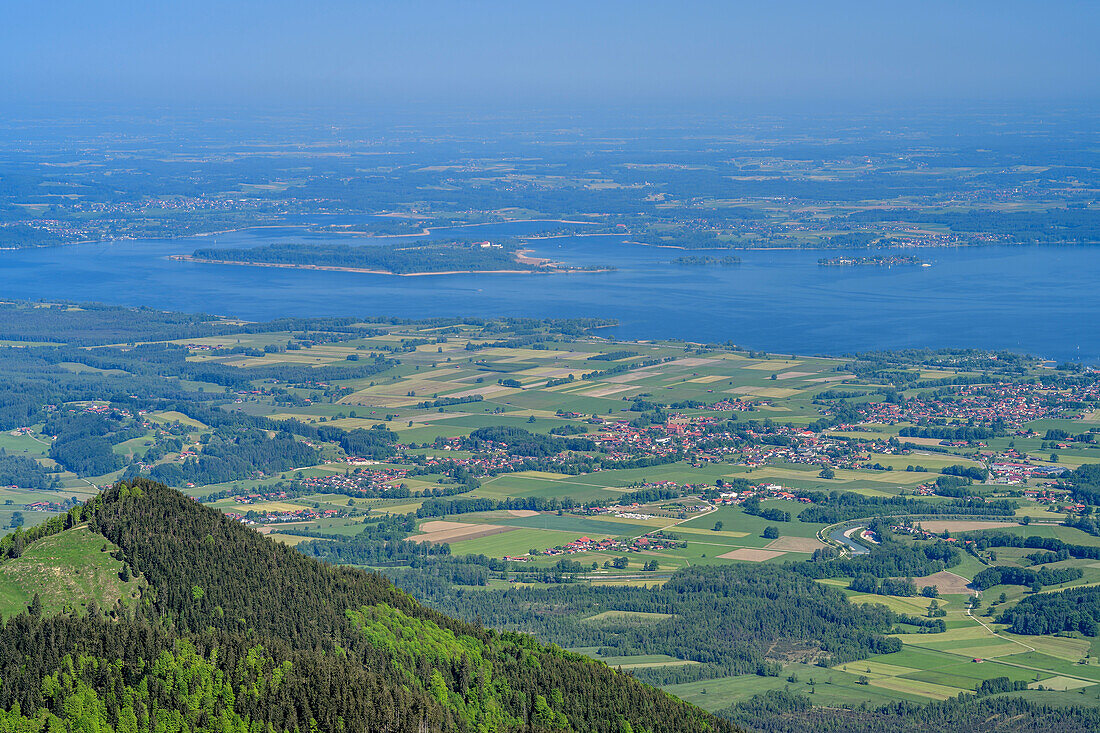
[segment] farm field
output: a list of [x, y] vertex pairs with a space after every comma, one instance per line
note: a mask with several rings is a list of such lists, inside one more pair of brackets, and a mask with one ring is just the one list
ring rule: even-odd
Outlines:
[[[717, 710], [771, 690], [793, 690], [821, 706], [943, 701], [1003, 676], [1040, 701], [1100, 693], [1100, 642], [1081, 633], [1015, 635], [997, 617], [1031, 598], [1100, 585], [1100, 534], [1074, 499], [1069, 478], [1100, 460], [1091, 430], [1100, 424], [1068, 417], [1099, 401], [1075, 381], [1048, 388], [1045, 367], [1022, 360], [1000, 371], [1003, 359], [965, 353], [958, 368], [912, 362], [913, 355], [839, 358], [780, 355], [675, 341], [621, 342], [572, 323], [370, 323], [199, 338], [180, 342], [179, 381], [196, 399], [135, 404], [85, 398], [44, 410], [35, 422], [0, 433], [0, 468], [11, 480], [0, 487], [0, 525], [30, 528], [93, 497], [99, 488], [125, 477], [145, 474], [166, 481], [201, 502], [313, 558], [381, 571], [419, 597], [469, 606], [471, 619], [484, 618], [474, 599], [504, 594], [517, 604], [501, 628], [560, 611], [540, 593], [609, 594], [544, 636], [630, 672], [708, 709]], [[888, 618], [877, 631], [900, 650], [820, 667], [814, 640], [765, 644], [759, 675], [693, 658], [689, 647], [645, 648], [646, 636], [616, 652], [622, 633], [666, 629], [681, 617], [680, 600], [654, 606], [630, 593], [658, 593], [696, 572], [767, 574], [834, 593], [836, 602]], [[25, 608], [56, 557], [29, 554], [0, 562], [0, 614]], [[81, 548], [93, 565], [68, 585], [74, 598], [132, 599], [136, 586], [121, 581], [119, 562], [98, 548]], [[1045, 585], [1003, 583], [978, 591], [973, 578], [993, 566], [1064, 574]], [[1077, 555], [1035, 559], [1036, 547], [979, 547], [973, 537], [1003, 536], [1072, 545]], [[66, 374], [106, 379], [112, 376], [78, 360], [64, 364]], [[81, 441], [91, 429], [108, 449], [88, 456]], [[911, 595], [886, 595], [901, 584], [912, 577]], [[70, 600], [43, 596], [46, 608], [63, 608]], [[771, 608], [751, 623], [783, 616]], [[732, 580], [723, 598], [746, 587]], [[737, 611], [717, 605], [709, 617]], [[920, 592], [935, 587], [936, 605]]]

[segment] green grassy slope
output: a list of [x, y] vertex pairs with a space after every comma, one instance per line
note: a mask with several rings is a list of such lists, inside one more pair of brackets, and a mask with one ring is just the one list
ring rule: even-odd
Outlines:
[[140, 582], [134, 578], [125, 583], [120, 576], [124, 564], [110, 554], [118, 549], [102, 536], [83, 527], [77, 527], [44, 538], [29, 545], [20, 557], [0, 560], [0, 616], [9, 617], [28, 608], [35, 594], [39, 594], [45, 613], [54, 613], [68, 609], [84, 608], [88, 601], [94, 601], [102, 609], [112, 609], [120, 599], [130, 605], [140, 596]]

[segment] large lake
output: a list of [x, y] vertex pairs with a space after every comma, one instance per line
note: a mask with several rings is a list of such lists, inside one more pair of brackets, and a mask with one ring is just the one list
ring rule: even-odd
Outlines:
[[[166, 259], [169, 254], [187, 254], [201, 246], [257, 246], [277, 241], [344, 241], [369, 245], [369, 240], [310, 234], [299, 228], [288, 227], [168, 241], [134, 241], [0, 252], [0, 297], [100, 302], [232, 315], [248, 319], [321, 315], [607, 317], [621, 322], [613, 333], [628, 338], [678, 337], [698, 341], [721, 341], [770, 351], [831, 354], [903, 347], [988, 347], [1027, 352], [1054, 359], [1100, 362], [1100, 333], [1096, 319], [1100, 298], [1100, 250], [1088, 247], [1030, 246], [919, 250], [932, 267], [818, 267], [819, 251], [736, 252], [744, 263], [731, 267], [670, 266], [669, 262], [684, 252], [625, 243], [621, 237], [588, 236], [536, 240], [535, 252], [573, 264], [613, 264], [616, 272], [566, 275], [457, 275], [409, 277], [186, 263]], [[497, 236], [535, 234], [548, 225], [532, 222], [438, 230], [432, 236]]]

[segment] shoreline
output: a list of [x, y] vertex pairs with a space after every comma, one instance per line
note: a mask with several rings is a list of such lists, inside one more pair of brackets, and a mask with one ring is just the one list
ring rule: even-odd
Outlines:
[[[339, 231], [325, 232], [350, 237], [364, 237], [374, 239], [406, 239], [410, 237], [430, 237], [432, 231], [438, 229], [457, 229], [461, 227], [491, 227], [508, 223], [521, 223], [533, 221], [547, 221], [553, 223], [570, 223], [570, 225], [596, 225], [597, 221], [572, 221], [568, 219], [506, 219], [502, 221], [483, 221], [461, 225], [445, 225], [441, 227], [426, 227], [417, 232], [410, 232], [406, 234], [374, 234], [363, 231]], [[189, 234], [177, 234], [171, 237], [143, 237], [142, 239], [161, 242], [199, 237], [216, 237], [220, 234], [230, 234], [257, 229], [307, 229], [314, 227], [327, 226], [320, 223], [263, 223], [263, 225], [252, 225], [214, 231], [202, 231]], [[36, 244], [31, 247], [0, 247], [0, 252], [66, 247], [70, 244], [112, 244], [118, 242], [131, 242], [140, 241], [133, 237], [120, 237], [116, 239], [80, 239], [69, 242], [58, 242], [54, 244]], [[378, 214], [373, 216], [384, 217], [409, 218], [393, 214]], [[582, 234], [582, 236], [603, 237], [605, 234]], [[554, 234], [554, 237], [565, 237], [569, 234]], [[328, 225], [338, 227], [342, 226], [353, 227], [357, 225]], [[516, 239], [525, 239], [518, 235]]]

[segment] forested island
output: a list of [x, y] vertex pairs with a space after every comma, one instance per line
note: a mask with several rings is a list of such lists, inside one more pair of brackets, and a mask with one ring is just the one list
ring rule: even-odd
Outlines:
[[450, 274], [482, 272], [487, 273], [554, 273], [608, 271], [606, 267], [574, 267], [530, 256], [531, 251], [516, 243], [473, 242], [458, 239], [452, 240], [380, 245], [305, 244], [285, 243], [253, 248], [198, 248], [191, 256], [176, 256], [175, 259], [205, 263], [246, 265], [401, 275]]

